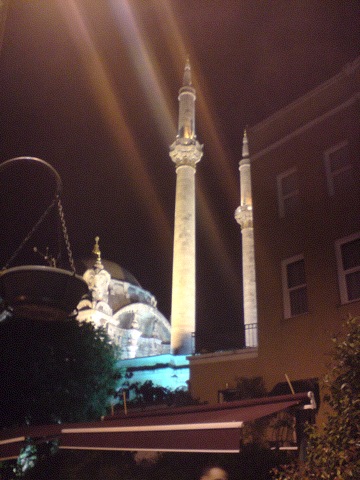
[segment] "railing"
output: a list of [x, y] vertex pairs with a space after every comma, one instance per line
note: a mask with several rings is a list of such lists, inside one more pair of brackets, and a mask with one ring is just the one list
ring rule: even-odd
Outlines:
[[258, 327], [257, 323], [254, 323], [250, 324], [245, 324], [244, 328], [245, 332], [245, 348], [250, 348], [257, 347], [258, 345]]

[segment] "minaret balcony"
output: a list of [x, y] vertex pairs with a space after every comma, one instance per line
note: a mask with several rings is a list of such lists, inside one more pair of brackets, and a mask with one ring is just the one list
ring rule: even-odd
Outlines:
[[240, 224], [241, 228], [242, 229], [249, 228], [253, 228], [253, 210], [251, 205], [241, 205], [236, 209], [235, 213], [235, 217], [236, 221]]
[[179, 138], [170, 146], [170, 156], [172, 160], [176, 165], [176, 167], [186, 165], [194, 167], [201, 159], [203, 155], [202, 146], [199, 142], [194, 139], [184, 138]]

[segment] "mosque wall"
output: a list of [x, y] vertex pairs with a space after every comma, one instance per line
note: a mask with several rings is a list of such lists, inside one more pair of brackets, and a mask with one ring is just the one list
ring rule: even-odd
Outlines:
[[168, 354], [133, 359], [119, 360], [119, 370], [125, 371], [124, 375], [119, 384], [119, 389], [127, 389], [129, 385], [137, 383], [142, 384], [148, 381], [152, 382], [154, 386], [159, 386], [173, 391], [177, 389], [188, 390], [189, 370], [189, 361], [185, 355], [180, 355], [174, 356], [170, 354]]

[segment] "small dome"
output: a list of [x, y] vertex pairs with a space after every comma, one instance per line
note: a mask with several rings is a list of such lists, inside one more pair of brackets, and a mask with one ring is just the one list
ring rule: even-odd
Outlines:
[[[109, 272], [112, 279], [120, 280], [142, 288], [141, 285], [133, 275], [125, 269], [116, 263], [105, 259], [101, 259], [101, 262], [105, 270]], [[75, 261], [76, 271], [77, 275], [84, 275], [85, 271], [94, 267], [96, 259], [93, 255], [92, 257], [84, 258]]]

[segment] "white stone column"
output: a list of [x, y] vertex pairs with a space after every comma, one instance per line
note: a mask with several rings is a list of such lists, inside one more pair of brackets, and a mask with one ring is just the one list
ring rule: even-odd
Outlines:
[[195, 130], [195, 89], [192, 87], [190, 65], [187, 60], [185, 68], [183, 85], [179, 92], [179, 112], [178, 133], [175, 141], [170, 148], [170, 157], [175, 164], [177, 177], [176, 186], [174, 234], [171, 321], [171, 353], [178, 355], [193, 354], [193, 342], [196, 325], [196, 237], [195, 198], [195, 181], [196, 165], [202, 157], [202, 147], [196, 139]]
[[195, 275], [196, 275], [195, 248], [195, 169], [191, 166], [185, 165], [177, 168], [175, 216], [174, 239], [173, 264], [172, 304], [171, 315], [172, 332], [171, 337], [171, 349], [173, 353], [183, 353], [188, 354], [192, 353], [192, 335], [195, 330], [196, 304], [196, 294]]
[[257, 317], [256, 277], [255, 270], [255, 252], [253, 226], [253, 212], [251, 182], [251, 172], [247, 136], [245, 131], [243, 142], [242, 159], [239, 164], [240, 176], [240, 206], [236, 209], [235, 214], [236, 221], [240, 224], [242, 235], [242, 255], [243, 277], [243, 292], [244, 314], [245, 338], [245, 347], [258, 347]]

